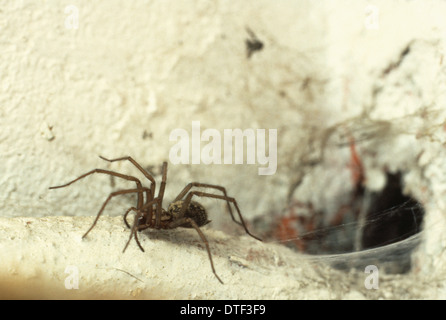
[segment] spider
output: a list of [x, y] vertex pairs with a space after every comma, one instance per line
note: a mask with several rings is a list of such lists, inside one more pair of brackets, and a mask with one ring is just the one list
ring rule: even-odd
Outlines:
[[[187, 184], [184, 188], [173, 201], [166, 210], [162, 206], [167, 177], [167, 162], [163, 162], [162, 169], [162, 179], [158, 193], [155, 198], [156, 184], [155, 179], [130, 156], [113, 159], [109, 159], [99, 156], [102, 159], [109, 162], [122, 161], [130, 161], [151, 183], [150, 188], [143, 187], [141, 181], [135, 177], [108, 170], [100, 169], [94, 169], [63, 185], [50, 187], [50, 189], [54, 189], [66, 187], [81, 179], [95, 173], [101, 173], [135, 182], [137, 188], [121, 190], [110, 193], [100, 209], [93, 223], [82, 238], [85, 238], [94, 227], [109, 201], [116, 196], [126, 194], [137, 194], [137, 200], [136, 207], [130, 207], [125, 213], [123, 218], [126, 225], [131, 231], [129, 238], [123, 250], [124, 253], [134, 235], [134, 237], [139, 247], [144, 253], [144, 249], [138, 239], [137, 232], [147, 229], [173, 229], [179, 227], [190, 228], [194, 228], [205, 245], [209, 259], [212, 271], [219, 282], [223, 284], [223, 282], [217, 274], [215, 270], [208, 242], [200, 227], [205, 225], [211, 222], [208, 218], [205, 208], [199, 203], [191, 199], [195, 196], [198, 197], [205, 197], [218, 199], [226, 201], [229, 212], [233, 221], [242, 226], [247, 234], [260, 241], [263, 241], [251, 233], [248, 229], [245, 223], [237, 203], [235, 199], [228, 196], [224, 187], [217, 185], [194, 182]], [[222, 192], [222, 195], [214, 194], [195, 190], [191, 192], [192, 187], [203, 188], [211, 188]], [[127, 220], [127, 215], [132, 211], [136, 213], [132, 227]], [[232, 202], [237, 212], [240, 222], [236, 220], [231, 207]]]

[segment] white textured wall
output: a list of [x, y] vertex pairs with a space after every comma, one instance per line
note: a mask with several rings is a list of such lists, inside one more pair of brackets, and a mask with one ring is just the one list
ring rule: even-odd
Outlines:
[[[94, 176], [64, 190], [48, 190], [49, 186], [63, 183], [95, 167], [136, 173], [127, 163], [108, 165], [96, 156], [116, 157], [130, 155], [156, 172], [172, 146], [169, 135], [176, 128], [191, 130], [191, 121], [200, 121], [202, 129], [278, 129], [277, 174], [269, 176], [258, 176], [258, 165], [169, 165], [166, 200], [172, 199], [187, 182], [195, 180], [224, 185], [238, 200], [244, 215], [249, 218], [276, 214], [285, 208], [294, 183], [304, 177], [304, 182], [292, 196], [328, 206], [345, 190], [349, 190], [348, 149], [330, 148], [330, 141], [338, 132], [327, 138], [326, 129], [342, 122], [341, 132], [362, 132], [368, 123], [363, 111], [372, 119], [371, 144], [361, 150], [369, 184], [378, 186], [385, 169], [406, 171], [406, 189], [427, 207], [426, 226], [437, 226], [426, 231], [418, 267], [427, 272], [445, 264], [445, 238], [441, 234], [444, 218], [445, 173], [443, 160], [446, 78], [443, 58], [446, 33], [446, 3], [439, 1], [201, 1], [46, 1], [6, 1], [0, 13], [0, 187], [1, 216], [93, 216], [112, 187], [109, 177]], [[247, 26], [264, 42], [264, 48], [247, 60], [245, 42], [248, 37]], [[78, 29], [68, 29], [70, 13], [64, 11], [70, 4], [79, 10]], [[370, 27], [370, 3], [378, 10], [378, 28]], [[318, 158], [320, 148], [326, 147], [324, 159], [312, 170], [305, 165]], [[212, 212], [225, 210], [214, 201], [209, 203]], [[122, 210], [112, 206], [106, 214], [120, 215]], [[411, 51], [401, 59], [401, 52], [408, 47]]]
[[[306, 76], [324, 60], [325, 28], [316, 24], [309, 35], [305, 18], [310, 7], [309, 1], [257, 2], [232, 2], [185, 1], [180, 5], [175, 1], [129, 1], [123, 6], [121, 1], [87, 2], [72, 2], [79, 10], [79, 29], [71, 30], [64, 27], [71, 14], [64, 12], [66, 5], [55, 1], [41, 3], [29, 1], [11, 2], [3, 11], [2, 35], [3, 39], [2, 93], [2, 161], [6, 174], [2, 176], [3, 197], [22, 207], [8, 206], [4, 215], [80, 215], [91, 212], [96, 206], [97, 193], [110, 191], [108, 179], [93, 178], [72, 192], [77, 192], [88, 185], [92, 192], [79, 197], [83, 203], [82, 210], [73, 196], [61, 196], [47, 190], [48, 186], [61, 183], [95, 167], [106, 166], [97, 156], [117, 157], [129, 154], [146, 166], [158, 166], [167, 159], [173, 143], [169, 141], [169, 133], [177, 127], [191, 132], [191, 121], [200, 121], [202, 129], [213, 128], [219, 130], [237, 128], [279, 129], [278, 175], [258, 177], [256, 165], [170, 167], [171, 198], [186, 181], [195, 180], [213, 182], [227, 186], [231, 194], [238, 194], [247, 217], [280, 208], [287, 190], [287, 147], [283, 142], [293, 138], [302, 116], [296, 109], [296, 103], [302, 104], [304, 94], [297, 90]], [[267, 49], [250, 60], [246, 58], [245, 40], [248, 36], [245, 26], [258, 33]], [[315, 19], [322, 20], [323, 11], [315, 11]], [[119, 169], [126, 164], [116, 164], [112, 169]], [[256, 192], [248, 191], [253, 185], [257, 185]], [[281, 98], [282, 91], [287, 92], [288, 98]], [[318, 92], [313, 92], [314, 99], [320, 99]], [[36, 212], [36, 203], [43, 209]]]

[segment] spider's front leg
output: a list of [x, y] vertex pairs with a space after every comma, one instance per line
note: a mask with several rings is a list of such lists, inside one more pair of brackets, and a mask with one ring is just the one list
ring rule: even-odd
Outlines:
[[136, 193], [140, 193], [144, 191], [148, 188], [139, 188], [137, 189], [132, 189], [116, 191], [111, 193], [110, 194], [104, 202], [95, 219], [92, 225], [82, 237], [83, 238], [85, 238], [88, 234], [95, 226], [99, 218], [103, 212], [106, 206], [111, 199], [116, 196], [124, 194]]
[[[99, 157], [103, 160], [110, 162], [110, 163], [120, 161], [128, 161], [132, 163], [151, 183], [150, 187], [150, 191], [148, 190], [146, 191], [146, 195], [147, 199], [154, 199], [155, 195], [154, 195], [156, 187], [156, 183], [154, 178], [137, 162], [131, 157], [129, 156], [122, 157], [113, 159], [109, 159], [99, 155]], [[138, 207], [142, 207], [142, 203], [138, 205]], [[124, 222], [128, 225], [127, 221]]]
[[109, 175], [121, 178], [127, 180], [135, 182], [138, 189], [140, 189], [138, 193], [137, 206], [140, 207], [143, 205], [143, 191], [142, 189], [147, 189], [142, 187], [140, 180], [132, 176], [121, 174], [117, 172], [101, 169], [94, 169], [63, 185], [49, 187], [49, 189], [54, 189], [63, 188], [68, 186], [86, 177], [95, 173], [100, 173]]
[[[137, 232], [145, 229], [154, 227], [153, 218], [153, 213], [157, 211], [152, 209], [154, 205], [159, 205], [159, 200], [157, 197], [156, 199], [149, 201], [142, 207], [140, 209], [133, 207], [129, 208], [124, 215], [127, 216], [130, 211], [135, 211], [136, 215], [133, 222], [133, 226], [131, 228], [131, 232], [128, 240], [123, 250], [124, 253], [134, 235], [135, 239], [140, 249], [144, 252], [145, 251], [139, 241], [137, 234]], [[145, 222], [141, 224], [141, 219]], [[128, 225], [127, 221], [126, 222]]]
[[154, 197], [154, 192], [156, 187], [156, 183], [154, 179], [146, 170], [142, 168], [142, 166], [131, 157], [129, 156], [112, 159], [108, 159], [100, 155], [98, 156], [103, 160], [110, 162], [123, 161], [128, 161], [132, 163], [151, 183], [150, 192], [152, 200]]
[[[138, 227], [138, 223], [139, 219], [143, 216], [143, 213], [135, 207], [130, 207], [126, 212], [126, 216], [130, 211], [134, 211], [137, 213], [136, 214], [129, 238], [122, 252], [124, 253], [126, 250], [134, 234], [134, 236], [138, 246], [142, 252], [146, 252], [145, 251], [140, 242], [137, 236]], [[126, 220], [125, 221], [129, 228], [130, 228]]]

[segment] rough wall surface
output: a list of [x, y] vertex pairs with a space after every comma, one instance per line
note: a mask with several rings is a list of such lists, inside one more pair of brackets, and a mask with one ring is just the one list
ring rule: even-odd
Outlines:
[[[352, 189], [348, 142], [352, 137], [356, 141], [369, 189], [383, 188], [386, 172], [404, 172], [404, 190], [422, 203], [426, 211], [421, 245], [414, 257], [417, 272], [439, 280], [445, 264], [445, 205], [446, 172], [444, 166], [446, 75], [444, 57], [446, 36], [445, 3], [440, 1], [254, 1], [182, 1], [125, 1], [73, 1], [68, 5], [55, 1], [40, 2], [24, 1], [7, 1], [0, 13], [0, 48], [2, 55], [0, 70], [0, 201], [2, 218], [55, 216], [47, 221], [59, 221], [57, 216], [76, 216], [71, 226], [89, 227], [82, 216], [94, 216], [107, 194], [116, 189], [130, 187], [128, 182], [96, 175], [67, 188], [49, 191], [47, 187], [64, 183], [94, 168], [100, 167], [138, 175], [129, 163], [107, 163], [96, 156], [102, 155], [110, 158], [131, 155], [159, 179], [161, 161], [170, 161], [165, 203], [171, 200], [190, 180], [225, 185], [229, 194], [236, 197], [246, 220], [263, 217], [273, 220], [293, 201], [312, 202], [317, 210], [331, 210]], [[174, 129], [184, 129], [191, 134], [193, 121], [199, 121], [201, 130], [214, 129], [223, 135], [224, 129], [277, 129], [277, 172], [272, 175], [258, 175], [258, 168], [264, 166], [256, 157], [254, 164], [173, 164], [168, 157], [174, 143], [168, 138]], [[292, 286], [272, 298], [342, 298], [343, 294], [330, 287], [322, 294], [319, 287], [294, 295]], [[216, 201], [203, 200], [211, 212], [220, 212], [210, 218], [227, 229], [223, 205]], [[129, 199], [115, 199], [105, 215], [121, 215]], [[444, 297], [444, 283], [439, 282], [437, 292], [419, 290], [408, 297]], [[225, 298], [215, 292], [209, 295], [190, 293], [190, 281], [185, 294], [177, 298]], [[263, 43], [262, 49], [248, 54], [245, 41], [257, 38]], [[21, 223], [21, 218], [1, 221], [4, 232]], [[5, 241], [2, 245], [6, 250], [18, 250], [17, 243]], [[316, 275], [314, 282], [325, 281], [332, 271]], [[274, 268], [274, 263], [258, 260], [259, 268]], [[50, 232], [40, 236], [53, 242], [54, 234]], [[411, 277], [399, 288], [411, 288]], [[112, 247], [114, 239], [98, 241]], [[361, 292], [361, 296], [375, 298], [379, 295]], [[121, 242], [116, 241], [116, 253], [121, 253]], [[16, 259], [6, 268], [5, 275], [9, 274]], [[269, 297], [266, 288], [263, 294], [252, 298]], [[399, 297], [394, 291], [382, 297]], [[111, 221], [121, 228], [121, 218]], [[63, 247], [56, 246], [49, 249], [59, 252]], [[26, 236], [19, 242], [26, 248]], [[70, 229], [71, 221], [63, 225]]]

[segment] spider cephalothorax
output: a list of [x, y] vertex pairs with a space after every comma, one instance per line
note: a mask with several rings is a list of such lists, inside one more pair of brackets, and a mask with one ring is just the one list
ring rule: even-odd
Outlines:
[[[110, 199], [118, 195], [135, 193], [137, 196], [137, 202], [136, 207], [130, 207], [124, 215], [124, 222], [131, 230], [130, 236], [125, 246], [123, 251], [125, 251], [133, 236], [134, 236], [139, 248], [144, 251], [137, 237], [137, 232], [148, 228], [155, 229], [171, 229], [179, 227], [190, 228], [194, 228], [200, 236], [206, 247], [212, 270], [218, 280], [223, 283], [216, 273], [213, 262], [208, 242], [200, 227], [212, 222], [208, 218], [206, 211], [202, 205], [195, 201], [191, 201], [193, 196], [200, 197], [205, 197], [223, 200], [227, 202], [227, 207], [233, 221], [243, 227], [247, 234], [256, 239], [261, 241], [262, 240], [250, 233], [243, 219], [237, 203], [235, 199], [227, 196], [225, 188], [217, 185], [207, 184], [196, 182], [189, 183], [178, 195], [165, 211], [162, 206], [167, 177], [167, 162], [163, 162], [162, 173], [162, 179], [158, 193], [155, 198], [156, 184], [155, 179], [134, 160], [130, 157], [124, 157], [110, 160], [100, 156], [101, 159], [111, 162], [126, 160], [130, 161], [151, 183], [149, 188], [143, 187], [139, 179], [134, 177], [107, 170], [99, 169], [94, 169], [63, 185], [52, 187], [49, 189], [53, 189], [65, 187], [93, 173], [102, 173], [127, 180], [135, 182], [136, 188], [116, 191], [111, 193], [103, 204], [92, 225], [83, 236], [83, 239], [93, 229]], [[191, 191], [192, 187], [207, 188], [222, 191], [222, 195], [198, 191]], [[136, 213], [132, 227], [127, 221], [127, 215], [132, 211]], [[236, 210], [240, 221], [236, 220], [232, 211], [231, 202]]]

